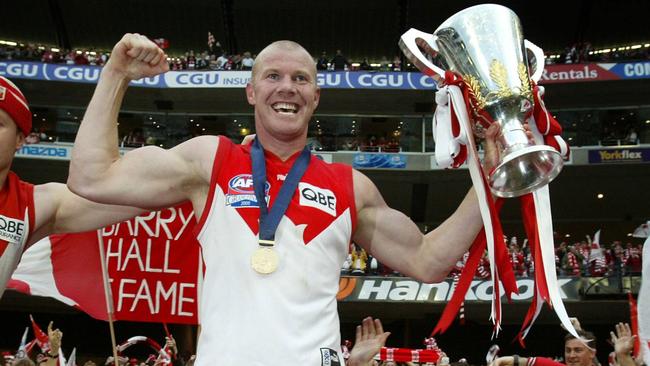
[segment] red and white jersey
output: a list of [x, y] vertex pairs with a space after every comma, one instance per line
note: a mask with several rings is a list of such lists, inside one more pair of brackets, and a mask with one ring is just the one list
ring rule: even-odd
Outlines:
[[[199, 300], [199, 321], [202, 329], [198, 344], [196, 366], [213, 365], [343, 365], [336, 297], [339, 286], [340, 269], [346, 258], [356, 219], [351, 167], [340, 164], [329, 164], [313, 156], [276, 231], [274, 251], [279, 255], [279, 264], [275, 272], [263, 276], [251, 268], [251, 256], [258, 247], [259, 209], [253, 189], [250, 146], [237, 145], [221, 136], [212, 174], [209, 196], [196, 229], [205, 264], [204, 281]], [[265, 188], [270, 209], [298, 153], [285, 162], [265, 151], [267, 184]]]
[[10, 171], [4, 185], [0, 190], [0, 297], [2, 297], [6, 284], [19, 262], [22, 254], [26, 248], [29, 236], [32, 233], [35, 221], [34, 200], [34, 189], [33, 185], [20, 180], [16, 174]]

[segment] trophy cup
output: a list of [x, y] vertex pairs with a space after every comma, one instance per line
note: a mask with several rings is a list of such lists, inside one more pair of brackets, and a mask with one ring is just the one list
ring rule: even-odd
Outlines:
[[[492, 192], [498, 197], [516, 197], [532, 192], [553, 180], [562, 169], [563, 163], [561, 154], [549, 146], [532, 144], [527, 137], [524, 126], [533, 106], [532, 86], [530, 80], [538, 81], [543, 71], [544, 57], [541, 49], [524, 39], [519, 19], [513, 11], [500, 5], [487, 4], [470, 7], [450, 17], [431, 34], [412, 29], [403, 34], [399, 43], [400, 47], [409, 60], [426, 75], [444, 79], [446, 69], [461, 76], [473, 96], [471, 107], [474, 133], [480, 137], [485, 124], [480, 125], [477, 121], [500, 124], [502, 133], [498, 140], [501, 149], [501, 161], [489, 175], [488, 179]], [[529, 65], [534, 70], [531, 77], [529, 73]], [[529, 55], [534, 56], [529, 64]]]

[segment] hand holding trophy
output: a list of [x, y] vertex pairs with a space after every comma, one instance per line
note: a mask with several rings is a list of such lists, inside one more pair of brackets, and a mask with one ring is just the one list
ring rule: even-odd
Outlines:
[[[480, 136], [491, 123], [499, 123], [502, 131], [499, 141], [502, 147], [500, 164], [491, 172], [487, 172], [492, 192], [499, 197], [515, 197], [531, 192], [553, 180], [562, 169], [562, 155], [550, 146], [530, 144], [523, 126], [532, 111], [534, 101], [531, 80], [538, 81], [543, 71], [544, 56], [540, 48], [524, 39], [519, 19], [510, 9], [497, 5], [488, 4], [468, 8], [448, 18], [432, 35], [412, 28], [401, 37], [400, 47], [411, 62], [424, 73], [438, 80], [446, 80], [447, 70], [463, 79], [471, 96], [470, 111], [475, 122], [473, 126], [474, 133]], [[439, 55], [440, 67], [431, 62], [422, 51]], [[532, 78], [529, 74], [528, 54], [534, 55]]]
[[[471, 282], [475, 268], [486, 248], [489, 256], [493, 286], [492, 318], [496, 334], [500, 327], [502, 290], [507, 297], [518, 292], [518, 287], [510, 264], [498, 215], [500, 198], [521, 197], [523, 218], [535, 263], [535, 297], [522, 327], [520, 340], [526, 335], [536, 317], [543, 302], [549, 302], [568, 331], [575, 333], [563, 305], [558, 289], [554, 258], [553, 234], [548, 185], [559, 173], [563, 166], [563, 155], [568, 155], [568, 147], [560, 137], [561, 126], [548, 112], [542, 100], [543, 88], [536, 85], [543, 72], [544, 58], [542, 50], [524, 38], [520, 21], [513, 11], [500, 5], [485, 4], [471, 7], [456, 13], [440, 25], [432, 34], [412, 29], [402, 35], [399, 45], [406, 56], [421, 72], [434, 78], [438, 84], [433, 131], [436, 144], [435, 155], [438, 165], [447, 168], [457, 168], [466, 162], [477, 194], [485, 231], [478, 235], [470, 251], [467, 268], [463, 272], [453, 295], [433, 333], [442, 332], [450, 326]], [[488, 164], [485, 171], [481, 168], [474, 137], [494, 136], [497, 123], [502, 133], [497, 137], [498, 154], [491, 148], [487, 157], [497, 161], [496, 165]]]

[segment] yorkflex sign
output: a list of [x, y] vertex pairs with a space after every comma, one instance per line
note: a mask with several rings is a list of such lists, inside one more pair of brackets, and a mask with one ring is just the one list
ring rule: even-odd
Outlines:
[[645, 162], [650, 162], [650, 149], [644, 148], [616, 148], [612, 149], [605, 149], [589, 150], [589, 163], [593, 164], [608, 163], [624, 163], [628, 162], [632, 163]]
[[[407, 278], [365, 277], [342, 277], [340, 281], [340, 289], [336, 299], [341, 301], [396, 302], [423, 302], [427, 303], [446, 302], [450, 300], [454, 292], [453, 283], [451, 279], [435, 284], [426, 284]], [[491, 281], [483, 280], [474, 280], [471, 285], [465, 297], [465, 301], [491, 301], [493, 289]], [[561, 298], [567, 300], [579, 300], [580, 278], [560, 278], [558, 281]], [[519, 294], [511, 296], [513, 301], [528, 302], [532, 300], [535, 290], [533, 278], [522, 278], [517, 280]]]
[[[414, 90], [436, 90], [436, 85], [431, 78], [419, 72], [387, 72], [339, 71], [337, 72], [322, 72], [317, 75], [317, 83], [322, 88], [345, 89], [391, 89]], [[540, 84], [553, 83], [568, 83], [592, 81], [650, 78], [650, 62], [629, 62], [627, 63], [617, 63], [550, 65], [546, 66]], [[244, 88], [250, 80], [251, 71], [170, 71], [164, 74], [131, 82], [132, 86], [162, 88]], [[1, 61], [0, 66], [0, 75], [13, 79], [26, 79], [84, 83], [97, 83], [101, 71], [101, 67], [27, 62]]]

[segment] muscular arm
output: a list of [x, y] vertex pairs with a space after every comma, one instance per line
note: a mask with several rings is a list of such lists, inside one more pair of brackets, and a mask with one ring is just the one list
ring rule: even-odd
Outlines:
[[[472, 188], [468, 193], [455, 212], [436, 229], [424, 235], [410, 219], [400, 212], [388, 207], [375, 186], [369, 179], [358, 171], [354, 171], [353, 179], [358, 224], [353, 240], [362, 246], [381, 262], [392, 268], [421, 281], [431, 283], [438, 282], [445, 278], [454, 264], [468, 249], [483, 225], [476, 194]], [[495, 122], [486, 132], [486, 137], [484, 169], [488, 171], [499, 161], [499, 155], [496, 140], [501, 131]]]
[[50, 234], [59, 233], [82, 232], [100, 228], [116, 222], [120, 222], [142, 213], [143, 209], [130, 207], [99, 204], [84, 199], [70, 192], [64, 184], [56, 183], [49, 183], [35, 186], [34, 195], [36, 217], [34, 232], [30, 237], [30, 244]]
[[187, 199], [196, 199], [192, 195], [201, 192], [201, 187], [207, 187], [211, 168], [211, 161], [218, 142], [215, 137], [208, 136], [192, 139], [169, 150], [152, 146], [136, 149], [120, 157], [118, 147], [117, 116], [129, 81], [159, 74], [168, 70], [164, 53], [145, 37], [137, 35], [126, 35], [113, 49], [110, 60], [104, 68], [77, 135], [72, 155], [68, 185], [71, 191], [83, 197], [96, 202], [151, 208], [165, 207]]
[[442, 281], [460, 256], [466, 252], [482, 226], [476, 195], [473, 190], [469, 192], [454, 214], [433, 231], [423, 235], [415, 224], [404, 214], [387, 206], [374, 184], [362, 173], [355, 171], [353, 176], [358, 225], [353, 240], [368, 251], [381, 262], [398, 271], [421, 281], [432, 283]]

